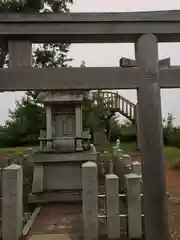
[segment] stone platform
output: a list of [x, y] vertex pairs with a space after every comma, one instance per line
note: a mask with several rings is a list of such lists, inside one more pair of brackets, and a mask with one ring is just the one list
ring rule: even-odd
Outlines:
[[83, 163], [87, 161], [91, 161], [96, 162], [96, 153], [92, 150], [88, 150], [90, 151], [86, 151], [71, 153], [38, 153], [34, 154], [34, 171], [32, 192], [29, 196], [29, 202], [41, 203], [48, 202], [62, 202], [66, 201], [70, 202], [81, 201], [82, 182], [81, 175], [82, 177], [81, 168]]

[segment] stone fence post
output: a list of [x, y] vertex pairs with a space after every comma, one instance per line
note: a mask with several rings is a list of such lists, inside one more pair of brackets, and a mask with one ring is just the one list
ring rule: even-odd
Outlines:
[[138, 174], [138, 175], [142, 175], [141, 164], [141, 163], [137, 161], [133, 161], [135, 162], [132, 162], [132, 172]]
[[99, 236], [98, 230], [98, 173], [97, 164], [93, 162], [87, 162], [82, 165], [82, 191], [83, 211], [83, 215], [84, 235], [84, 240], [98, 240]]
[[119, 199], [119, 181], [117, 176], [113, 174], [110, 174], [106, 175], [106, 202], [107, 214], [107, 228], [108, 238], [111, 239], [119, 239], [120, 237], [120, 226]]
[[142, 235], [142, 219], [141, 212], [142, 214], [141, 199], [141, 194], [140, 196], [141, 190], [140, 186], [141, 176], [139, 175], [134, 173], [130, 173], [125, 175], [126, 187], [127, 200], [128, 216], [128, 237], [131, 239], [141, 239]]
[[22, 166], [16, 165], [16, 163], [4, 168], [2, 175], [2, 234], [3, 240], [19, 240], [21, 233], [23, 225], [23, 173]]
[[132, 162], [132, 160], [131, 156], [127, 154], [123, 154], [122, 156], [122, 160], [126, 166], [131, 166]]

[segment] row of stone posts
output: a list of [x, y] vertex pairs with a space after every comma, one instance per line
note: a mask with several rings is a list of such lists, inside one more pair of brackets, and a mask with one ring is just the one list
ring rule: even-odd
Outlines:
[[[106, 195], [105, 193], [106, 203], [106, 213], [105, 217], [107, 222], [107, 234], [110, 239], [119, 239], [121, 234], [120, 229], [121, 221], [121, 217], [127, 217], [128, 222], [127, 226], [128, 232], [128, 237], [131, 239], [140, 239], [142, 236], [142, 215], [141, 196], [142, 198], [141, 189], [141, 174], [139, 174], [139, 165], [136, 161], [136, 163], [131, 165], [134, 172], [131, 172], [124, 175], [125, 181], [125, 194], [119, 194], [119, 180], [117, 175], [113, 174], [107, 174], [105, 177]], [[82, 170], [82, 176], [83, 198], [83, 212], [84, 234], [84, 240], [95, 239], [99, 239], [99, 227], [98, 194], [98, 167], [96, 163], [91, 162], [83, 163]], [[121, 196], [126, 198], [127, 211], [127, 215], [121, 215], [120, 202]]]

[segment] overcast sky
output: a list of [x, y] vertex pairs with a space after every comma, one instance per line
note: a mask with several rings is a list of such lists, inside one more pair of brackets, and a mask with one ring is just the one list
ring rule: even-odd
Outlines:
[[[118, 66], [119, 60], [122, 57], [134, 58], [134, 49], [133, 44], [73, 44], [70, 50], [69, 55], [74, 58], [72, 65], [78, 67], [83, 59], [85, 61], [87, 66]], [[124, 1], [120, 0], [76, 0], [75, 4], [70, 7], [72, 12], [111, 12], [142, 11], [163, 10], [167, 10], [180, 9], [180, 1], [178, 0], [164, 1], [166, 0], [128, 0]], [[180, 90], [161, 90], [162, 102], [162, 107], [163, 117], [167, 116], [168, 112], [172, 113], [175, 118], [175, 123], [180, 125], [180, 110], [179, 106], [180, 96]], [[14, 93], [0, 93], [0, 124], [3, 124], [8, 117], [8, 108], [12, 109], [14, 106], [14, 101], [20, 99], [23, 93], [16, 92]], [[180, 43], [169, 43], [165, 44], [159, 44], [159, 59], [164, 58], [171, 57], [171, 65], [180, 65]], [[136, 91], [120, 91], [121, 95], [136, 103], [137, 100], [136, 95]]]

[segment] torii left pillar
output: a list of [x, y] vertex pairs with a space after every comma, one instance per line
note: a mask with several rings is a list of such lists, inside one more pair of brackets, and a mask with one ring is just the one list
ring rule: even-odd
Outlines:
[[168, 226], [167, 209], [165, 191], [164, 157], [163, 150], [163, 129], [162, 125], [161, 102], [159, 80], [158, 51], [158, 45], [156, 36], [151, 34], [147, 34], [141, 36], [137, 41], [135, 46], [136, 54], [136, 58], [139, 70], [139, 73], [142, 80], [142, 84], [137, 93], [138, 101], [139, 132], [140, 144], [140, 150], [142, 162], [144, 203], [143, 204], [144, 208], [145, 232], [145, 236], [146, 240], [168, 240]]

